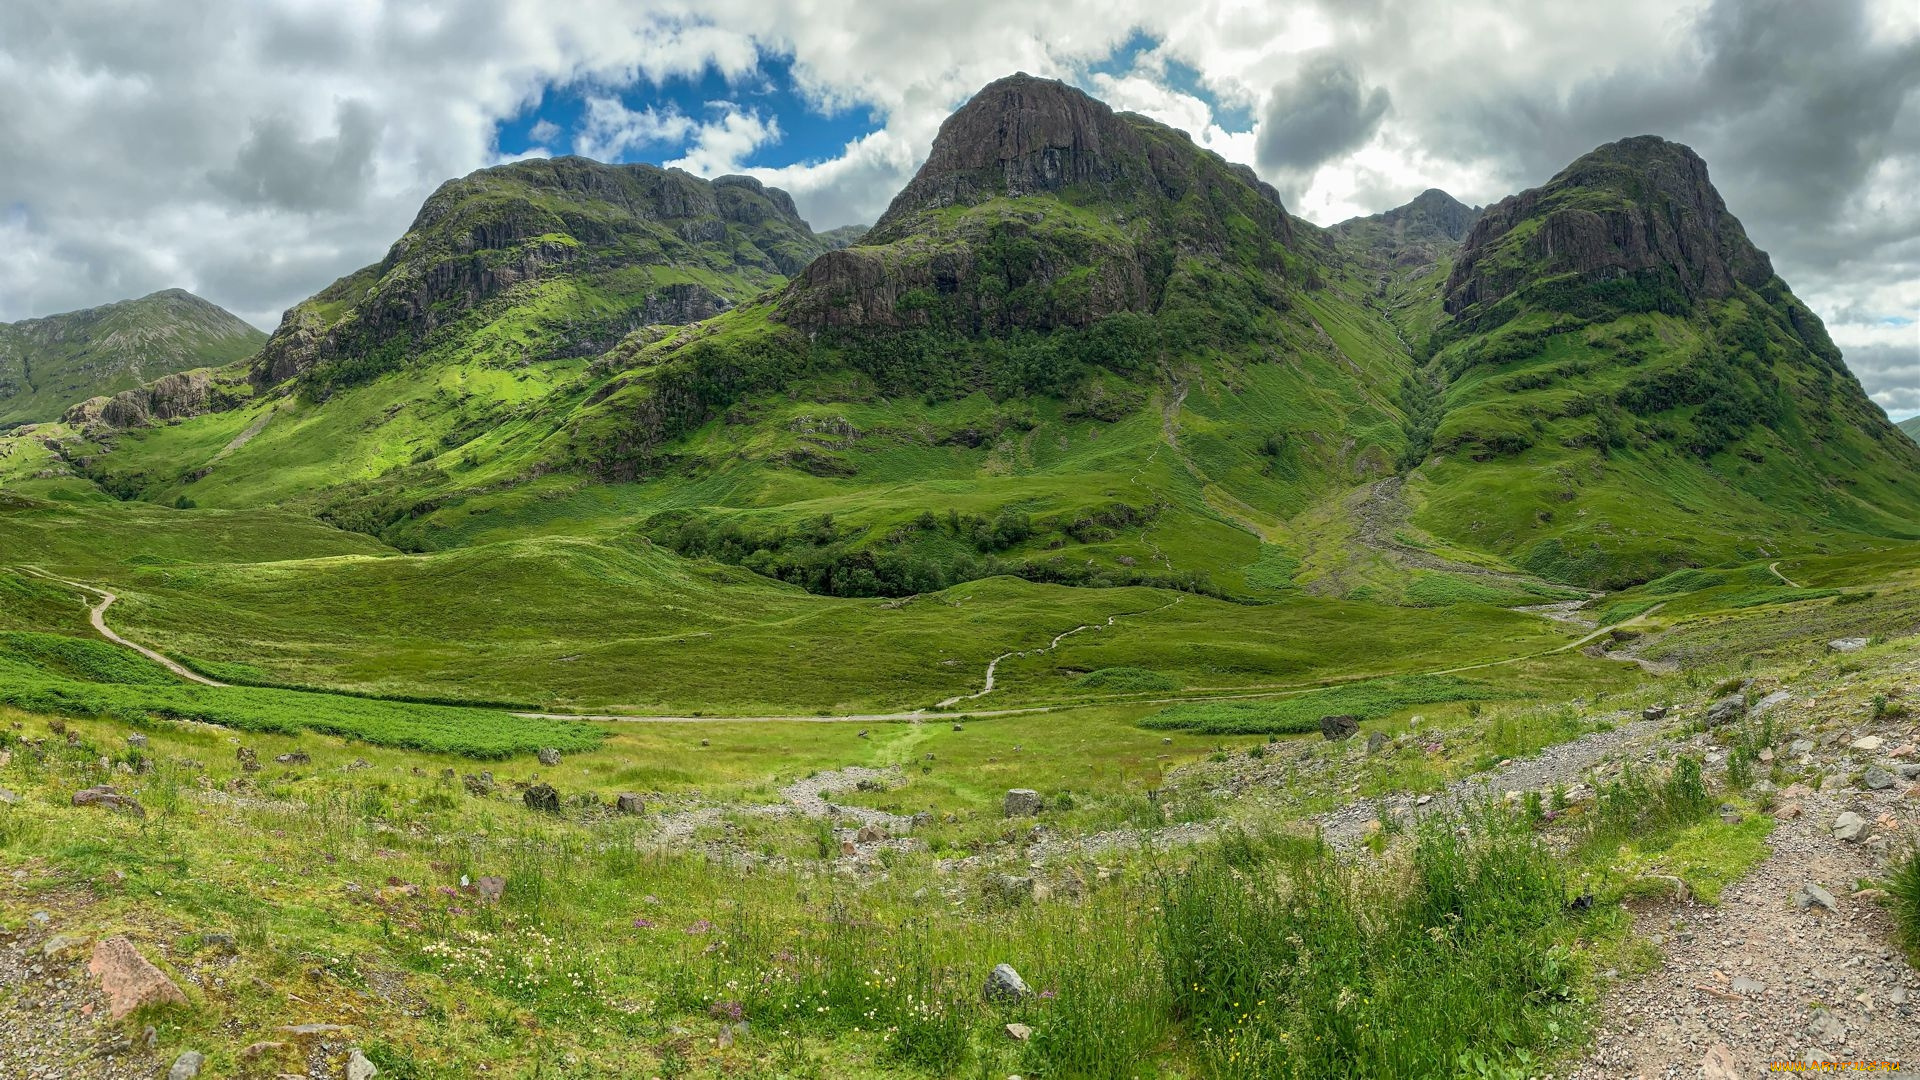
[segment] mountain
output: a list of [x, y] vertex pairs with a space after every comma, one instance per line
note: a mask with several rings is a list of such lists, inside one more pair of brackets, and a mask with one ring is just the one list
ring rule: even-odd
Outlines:
[[1870, 405], [1814, 317], [1772, 273], [1689, 149], [1648, 136], [1597, 148], [1540, 187], [1479, 210], [1433, 190], [1392, 211], [1323, 229], [1289, 215], [1273, 188], [1167, 127], [1053, 81], [1018, 74], [985, 87], [944, 122], [921, 168], [870, 230], [813, 235], [783, 194], [753, 182], [567, 159], [500, 166], [443, 186], [384, 260], [294, 308], [253, 365], [220, 372], [207, 391], [215, 411], [177, 424], [118, 429], [95, 423], [47, 446], [102, 491], [161, 503], [292, 509], [418, 552], [557, 534], [646, 539], [676, 555], [734, 563], [818, 593], [905, 596], [996, 573], [1074, 585], [1152, 584], [1268, 602], [1294, 592], [1413, 605], [1461, 595], [1516, 603], [1564, 588], [1625, 586], [1682, 567], [1915, 533], [1919, 453]]
[[1920, 415], [1900, 422], [1897, 427], [1920, 443]]
[[1578, 159], [1544, 185], [1490, 205], [1469, 231], [1444, 285], [1446, 321], [1427, 343], [1436, 428], [1416, 495], [1427, 500], [1423, 521], [1437, 533], [1559, 579], [1609, 585], [1646, 579], [1678, 566], [1759, 555], [1798, 543], [1799, 529], [1911, 537], [1920, 518], [1919, 454], [1872, 405], [1815, 317], [1780, 280], [1711, 184], [1704, 162], [1686, 147], [1649, 135], [1606, 145]]
[[296, 377], [309, 392], [339, 389], [409, 365], [428, 352], [465, 353], [508, 364], [598, 353], [639, 325], [691, 322], [714, 315], [797, 272], [833, 242], [814, 236], [786, 193], [740, 175], [708, 180], [643, 164], [609, 165], [569, 157], [517, 162], [480, 171], [443, 185], [424, 204], [409, 229], [381, 262], [350, 275], [288, 311], [250, 373], [262, 389]]
[[253, 354], [267, 336], [218, 306], [177, 288], [88, 309], [0, 325], [0, 426], [57, 419], [68, 406], [87, 398], [110, 396], [164, 376], [193, 369], [225, 366]]

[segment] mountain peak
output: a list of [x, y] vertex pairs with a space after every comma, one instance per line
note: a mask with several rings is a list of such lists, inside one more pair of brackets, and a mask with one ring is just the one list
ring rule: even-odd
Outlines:
[[1689, 147], [1647, 134], [1603, 145], [1575, 160], [1543, 186], [1521, 192], [1487, 208], [1470, 233], [1446, 288], [1446, 311], [1457, 316], [1486, 310], [1527, 284], [1569, 272], [1592, 282], [1639, 275], [1659, 280], [1687, 301], [1730, 296], [1738, 283], [1758, 288], [1774, 277], [1768, 256], [1755, 248], [1710, 181], [1705, 162]]

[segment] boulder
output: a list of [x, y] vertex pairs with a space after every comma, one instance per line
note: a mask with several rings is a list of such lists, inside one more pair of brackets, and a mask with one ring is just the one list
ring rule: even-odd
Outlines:
[[462, 779], [463, 786], [468, 793], [476, 797], [485, 797], [491, 794], [494, 789], [494, 783], [490, 772], [483, 772], [477, 776], [473, 774], [465, 774]]
[[1869, 644], [1869, 639], [1862, 637], [1850, 637], [1828, 641], [1827, 646], [1828, 650], [1835, 653], [1849, 653], [1858, 651], [1865, 648]]
[[1038, 792], [1030, 789], [1010, 789], [1004, 797], [1003, 810], [1006, 817], [1036, 816], [1043, 810], [1044, 802]]
[[550, 785], [542, 783], [530, 786], [523, 795], [523, 802], [530, 809], [538, 811], [558, 814], [561, 810], [561, 798], [557, 790]]
[[1863, 786], [1871, 790], [1885, 790], [1892, 787], [1895, 782], [1894, 776], [1884, 768], [1875, 765], [1868, 768], [1864, 773], [1861, 781]]
[[1750, 711], [1754, 715], [1762, 715], [1788, 702], [1791, 696], [1786, 690], [1778, 690], [1767, 695], [1753, 705]]
[[889, 833], [882, 826], [872, 823], [861, 826], [858, 832], [856, 838], [859, 843], [874, 843], [889, 839]]
[[1746, 698], [1744, 693], [1737, 692], [1719, 699], [1710, 706], [1706, 715], [1706, 720], [1709, 726], [1720, 726], [1740, 719], [1746, 712]]
[[136, 800], [129, 796], [119, 794], [111, 785], [98, 785], [74, 793], [72, 797], [72, 806], [102, 806], [138, 818], [145, 818], [145, 811]]
[[349, 1050], [345, 1073], [346, 1080], [369, 1080], [376, 1075], [377, 1069], [358, 1047]]
[[177, 1057], [167, 1073], [167, 1080], [196, 1080], [205, 1061], [204, 1054], [188, 1049]]
[[990, 1002], [1016, 1002], [1031, 996], [1032, 992], [1015, 969], [1010, 965], [1003, 963], [995, 966], [988, 975], [983, 990], [983, 997]]
[[149, 747], [149, 738], [143, 734], [135, 733], [127, 736], [126, 741], [131, 748], [142, 749]]
[[1669, 707], [1663, 704], [1657, 704], [1646, 707], [1643, 711], [1643, 719], [1650, 721], [1658, 721], [1665, 718], [1669, 712]]
[[615, 808], [620, 813], [634, 815], [644, 814], [644, 804], [641, 796], [636, 793], [621, 793], [616, 797]]
[[1857, 841], [1866, 830], [1867, 823], [1860, 815], [1852, 812], [1844, 812], [1837, 816], [1832, 827], [1834, 838], [1844, 841]]
[[1878, 735], [1870, 735], [1853, 740], [1848, 744], [1851, 749], [1869, 753], [1880, 751], [1885, 741]]
[[560, 750], [553, 748], [542, 748], [537, 751], [537, 759], [542, 766], [555, 766], [559, 764], [561, 759]]
[[1320, 718], [1320, 730], [1327, 741], [1343, 741], [1352, 737], [1357, 733], [1359, 726], [1359, 718], [1351, 715], [1331, 715]]
[[101, 941], [95, 946], [88, 967], [89, 973], [100, 981], [102, 990], [110, 999], [109, 1016], [116, 1023], [137, 1008], [166, 1003], [185, 1005], [188, 999], [177, 985], [164, 973], [144, 958], [125, 936], [114, 936]]
[[236, 748], [236, 758], [245, 772], [258, 772], [261, 768], [256, 752], [251, 747], [241, 746]]
[[1023, 1042], [1029, 1040], [1032, 1033], [1030, 1026], [1016, 1022], [1012, 1022], [1005, 1025], [1004, 1030], [1011, 1040]]
[[482, 900], [497, 901], [504, 895], [505, 878], [498, 876], [483, 876], [473, 881], [473, 887]]
[[311, 763], [311, 756], [305, 751], [293, 751], [276, 756], [276, 762], [283, 765], [307, 765]]
[[1370, 733], [1367, 742], [1367, 754], [1376, 754], [1386, 747], [1390, 740], [1384, 732], [1377, 731]]

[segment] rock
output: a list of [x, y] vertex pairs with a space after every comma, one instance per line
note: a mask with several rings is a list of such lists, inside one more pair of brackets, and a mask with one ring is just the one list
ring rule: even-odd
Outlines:
[[1871, 790], [1885, 790], [1892, 787], [1895, 782], [1894, 776], [1882, 767], [1875, 765], [1868, 768], [1863, 774], [1862, 781], [1863, 786]]
[[1012, 1002], [1021, 1000], [1031, 996], [1031, 991], [1016, 970], [1010, 965], [1003, 963], [995, 966], [987, 977], [983, 991], [984, 998], [991, 1002]]
[[470, 795], [478, 797], [485, 797], [491, 794], [494, 789], [494, 783], [490, 772], [484, 772], [479, 775], [467, 774], [463, 776], [462, 781], [464, 787]]
[[556, 766], [560, 763], [561, 757], [560, 750], [553, 748], [544, 748], [537, 750], [537, 759], [542, 766]]
[[1920, 779], [1920, 763], [1903, 763], [1896, 766], [1896, 771], [1901, 778], [1908, 780]]
[[1835, 838], [1844, 841], [1857, 841], [1865, 831], [1867, 823], [1860, 815], [1849, 811], [1841, 813], [1835, 820], [1831, 830]]
[[1837, 653], [1849, 653], [1858, 651], [1865, 648], [1869, 644], [1869, 639], [1861, 637], [1850, 637], [1828, 641], [1827, 646], [1828, 650]]
[[989, 888], [993, 896], [1008, 906], [1018, 906], [1034, 899], [1035, 893], [1035, 880], [1029, 876], [1003, 874], [989, 879]]
[[1669, 714], [1669, 706], [1662, 704], [1647, 706], [1642, 713], [1643, 719], [1649, 721], [1658, 721], [1663, 719]]
[[239, 1053], [243, 1061], [254, 1061], [266, 1055], [276, 1053], [285, 1048], [286, 1043], [277, 1041], [260, 1041], [248, 1045]]
[[1042, 798], [1037, 791], [1029, 789], [1010, 789], [1005, 795], [1003, 803], [1004, 816], [1011, 817], [1032, 816], [1040, 813], [1044, 805]]
[[860, 828], [856, 837], [859, 843], [874, 843], [889, 839], [889, 834], [885, 829], [877, 824], [869, 823]]
[[1795, 755], [1805, 755], [1811, 753], [1815, 747], [1815, 743], [1811, 739], [1795, 739], [1789, 746], [1789, 752]]
[[4, 788], [0, 788], [0, 804], [11, 805], [18, 805], [21, 801], [20, 796], [10, 790]]
[[1850, 748], [1859, 751], [1870, 753], [1879, 751], [1884, 744], [1884, 740], [1880, 736], [1874, 735], [1869, 735], [1854, 740], [1848, 744]]
[[620, 813], [634, 815], [644, 814], [644, 804], [641, 796], [636, 793], [622, 793], [617, 796], [615, 802], [615, 809]]
[[961, 732], [964, 730], [962, 724], [956, 723], [951, 726], [951, 730], [955, 732]]
[[276, 756], [275, 761], [283, 765], [307, 765], [311, 763], [311, 756], [306, 751], [294, 751]]
[[1706, 720], [1709, 726], [1720, 726], [1740, 719], [1746, 711], [1746, 699], [1744, 693], [1736, 692], [1720, 699], [1712, 704], [1707, 711]]
[[177, 1057], [167, 1073], [167, 1080], [195, 1080], [205, 1062], [204, 1055], [196, 1051], [189, 1050], [182, 1053]]
[[1845, 1045], [1848, 1037], [1848, 1030], [1844, 1021], [1825, 1010], [1817, 1010], [1809, 1028], [1809, 1035], [1815, 1042], [1828, 1048], [1837, 1049]]
[[530, 809], [537, 811], [558, 814], [561, 810], [561, 799], [559, 793], [550, 785], [542, 783], [530, 786], [523, 795], [523, 803]]
[[1351, 715], [1331, 715], [1322, 717], [1320, 721], [1320, 730], [1327, 741], [1343, 741], [1350, 738], [1358, 732], [1359, 719]]
[[1773, 812], [1773, 817], [1779, 821], [1788, 821], [1798, 818], [1802, 812], [1802, 804], [1796, 800], [1789, 800], [1779, 804]]
[[138, 818], [145, 818], [145, 811], [136, 800], [129, 796], [121, 795], [110, 785], [99, 785], [73, 793], [71, 801], [75, 807], [99, 805]]
[[1376, 754], [1386, 746], [1390, 741], [1389, 737], [1383, 732], [1377, 731], [1370, 733], [1367, 742], [1367, 754]]
[[1027, 1041], [1031, 1035], [1031, 1028], [1027, 1025], [1016, 1022], [1005, 1024], [1005, 1030], [1009, 1038], [1016, 1041]]
[[505, 878], [497, 876], [483, 876], [473, 882], [474, 889], [483, 900], [496, 901], [500, 899], [504, 892]]
[[1736, 976], [1732, 981], [1732, 992], [1749, 997], [1754, 997], [1765, 992], [1765, 985], [1757, 980], [1744, 976]]
[[230, 953], [237, 951], [237, 943], [233, 935], [222, 932], [213, 932], [200, 935], [200, 943], [202, 948]]
[[1723, 1043], [1715, 1043], [1708, 1050], [1701, 1062], [1703, 1080], [1744, 1080], [1745, 1074], [1740, 1068], [1730, 1049]]
[[90, 940], [83, 935], [61, 933], [53, 936], [42, 945], [41, 952], [44, 959], [57, 959], [68, 953], [76, 952]]
[[280, 1026], [277, 1030], [302, 1040], [316, 1039], [321, 1036], [346, 1032], [348, 1028], [342, 1025], [309, 1022], [293, 1025]]
[[259, 771], [261, 767], [256, 753], [251, 747], [239, 746], [236, 750], [236, 759], [240, 764], [243, 770], [250, 773]]
[[1786, 690], [1780, 690], [1769, 694], [1753, 705], [1750, 711], [1754, 715], [1761, 715], [1787, 703], [1791, 696]]
[[349, 1050], [345, 1073], [346, 1080], [369, 1080], [377, 1074], [377, 1069], [358, 1047]]
[[88, 967], [89, 973], [100, 981], [102, 990], [110, 999], [109, 1017], [117, 1022], [136, 1008], [163, 1003], [187, 1005], [187, 997], [170, 978], [141, 955], [125, 936], [114, 936], [101, 941], [95, 946]]
[[147, 736], [143, 734], [135, 733], [127, 736], [126, 741], [129, 746], [138, 749], [146, 749], [149, 745], [149, 740]]
[[1816, 883], [1808, 883], [1794, 894], [1794, 907], [1803, 910], [1815, 905], [1837, 912], [1837, 901], [1831, 892]]

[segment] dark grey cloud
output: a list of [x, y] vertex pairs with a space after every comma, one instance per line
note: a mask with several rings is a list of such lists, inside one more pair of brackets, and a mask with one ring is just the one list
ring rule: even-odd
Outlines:
[[255, 121], [249, 138], [240, 146], [232, 166], [209, 176], [214, 186], [243, 204], [273, 206], [296, 211], [335, 210], [357, 206], [364, 200], [372, 173], [374, 153], [382, 126], [381, 119], [365, 101], [342, 102], [337, 109], [335, 132], [309, 139], [301, 136], [300, 129], [286, 116], [268, 116]]
[[1920, 330], [1908, 327], [1912, 339], [1903, 344], [1893, 343], [1859, 345], [1843, 350], [1848, 366], [1869, 390], [1874, 400], [1890, 413], [1897, 415], [1920, 413]]
[[1336, 55], [1322, 53], [1307, 57], [1293, 74], [1273, 88], [1257, 131], [1256, 154], [1259, 166], [1277, 179], [1303, 180], [1322, 165], [1362, 146], [1372, 135], [1390, 106], [1390, 95], [1385, 89], [1364, 87], [1359, 71], [1348, 61]]

